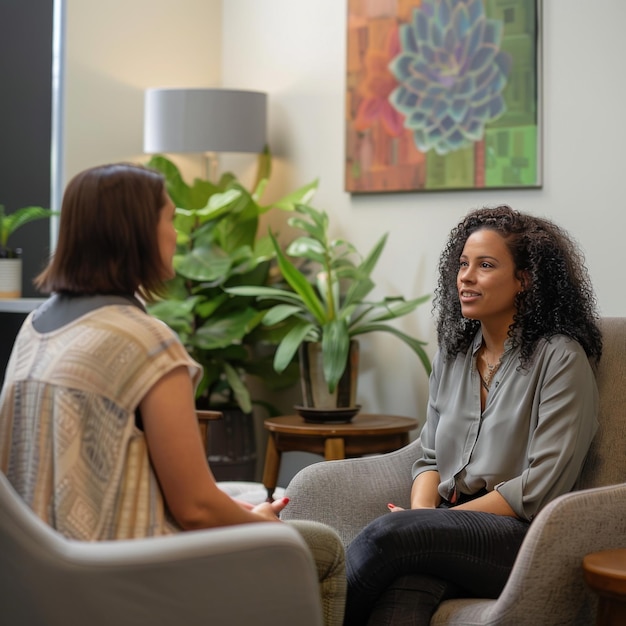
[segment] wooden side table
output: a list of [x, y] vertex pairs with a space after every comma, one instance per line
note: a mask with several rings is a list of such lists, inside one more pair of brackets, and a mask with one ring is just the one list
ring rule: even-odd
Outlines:
[[208, 422], [212, 420], [222, 419], [224, 414], [220, 411], [208, 410], [196, 410], [196, 415], [202, 440], [206, 451], [207, 447], [208, 439]]
[[270, 502], [277, 483], [282, 452], [301, 451], [322, 454], [326, 460], [336, 460], [361, 456], [367, 454], [390, 452], [409, 444], [409, 432], [418, 426], [418, 421], [412, 418], [388, 415], [366, 414], [359, 414], [349, 424], [329, 424], [307, 423], [300, 415], [294, 415], [265, 419], [264, 426], [269, 431], [264, 470], [263, 483], [268, 493], [268, 498]]
[[588, 586], [598, 594], [599, 600], [596, 626], [617, 626], [626, 624], [626, 549], [615, 549], [592, 553], [585, 556], [583, 560], [584, 577]]

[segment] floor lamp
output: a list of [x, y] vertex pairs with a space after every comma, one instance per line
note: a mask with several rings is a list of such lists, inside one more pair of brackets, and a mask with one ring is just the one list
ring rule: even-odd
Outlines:
[[213, 88], [155, 88], [146, 90], [144, 105], [144, 153], [200, 153], [204, 155], [206, 179], [215, 181], [217, 176], [217, 152], [262, 153], [266, 144], [267, 94], [261, 92]]

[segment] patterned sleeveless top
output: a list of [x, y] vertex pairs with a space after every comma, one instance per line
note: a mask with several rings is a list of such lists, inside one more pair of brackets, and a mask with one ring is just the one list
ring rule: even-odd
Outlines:
[[187, 366], [196, 386], [202, 369], [189, 355], [173, 331], [164, 324], [132, 305], [112, 305], [99, 308], [52, 332], [40, 333], [32, 326], [32, 312], [18, 334], [7, 368], [5, 381], [0, 398], [0, 467], [20, 495], [42, 519], [67, 537], [82, 540], [133, 538], [169, 534], [179, 530], [166, 508], [162, 494], [149, 460], [144, 433], [135, 425], [135, 411], [148, 390], [165, 374], [182, 365]]

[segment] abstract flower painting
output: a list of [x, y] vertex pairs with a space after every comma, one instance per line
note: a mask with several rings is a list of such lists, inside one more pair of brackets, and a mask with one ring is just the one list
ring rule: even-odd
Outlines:
[[540, 0], [348, 0], [346, 188], [350, 192], [418, 191], [456, 189], [541, 187], [540, 136]]

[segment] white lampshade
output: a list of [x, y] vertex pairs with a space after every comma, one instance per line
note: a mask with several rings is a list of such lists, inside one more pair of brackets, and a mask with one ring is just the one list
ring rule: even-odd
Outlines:
[[267, 93], [238, 90], [198, 88], [185, 89], [175, 88], [147, 89], [145, 96], [144, 121], [144, 153], [225, 152], [262, 152], [266, 144], [266, 127]]

